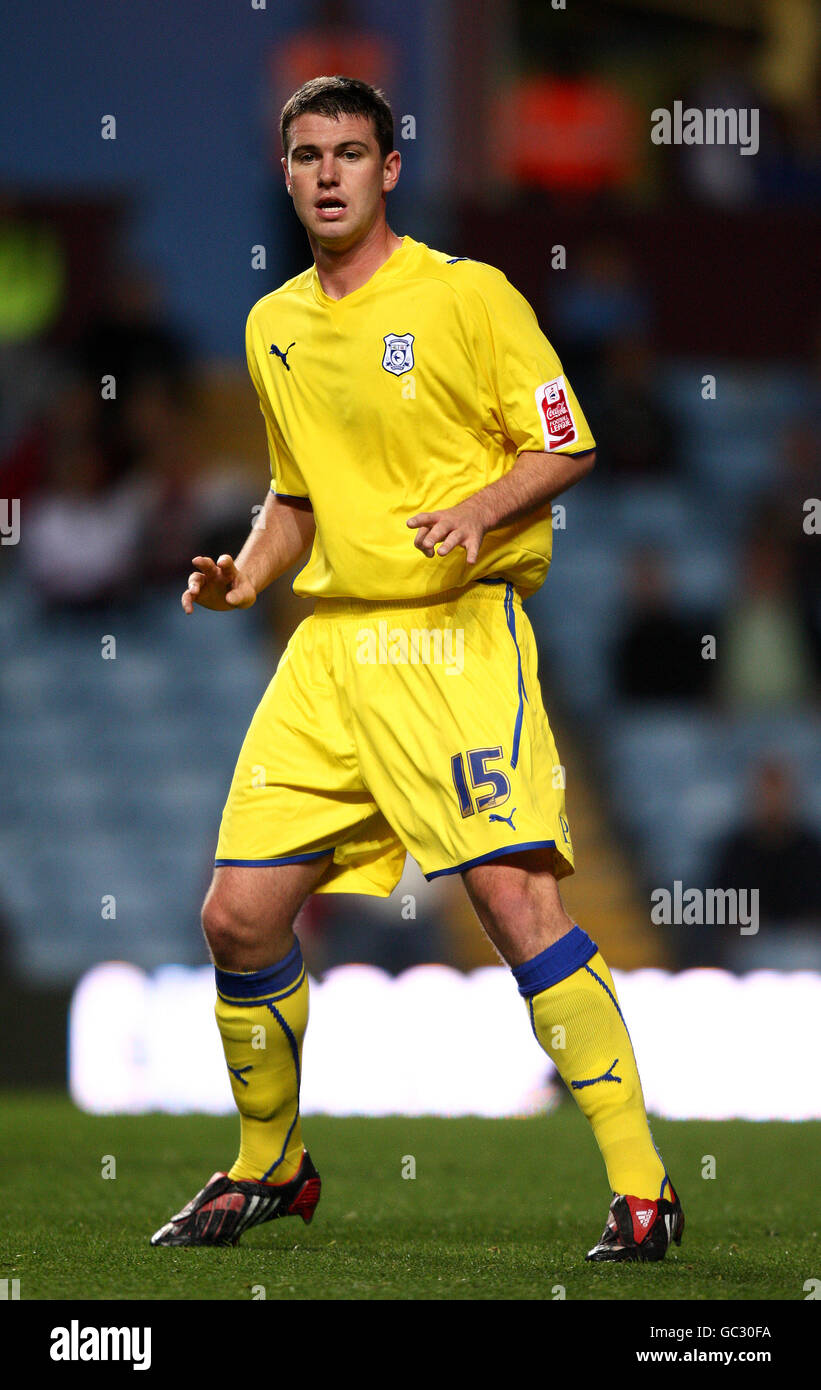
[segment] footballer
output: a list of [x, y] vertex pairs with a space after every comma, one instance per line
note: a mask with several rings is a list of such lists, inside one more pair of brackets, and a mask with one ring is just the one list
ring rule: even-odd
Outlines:
[[[216, 1016], [241, 1126], [239, 1155], [151, 1238], [155, 1246], [234, 1245], [249, 1226], [291, 1214], [310, 1222], [320, 1196], [320, 1177], [303, 1143], [299, 1099], [309, 985], [293, 923], [308, 895], [326, 891], [390, 895], [410, 851], [428, 879], [459, 873], [483, 928], [513, 975], [535, 1035], [593, 1129], [612, 1194], [605, 1231], [586, 1259], [598, 1261], [660, 1260], [685, 1227], [681, 1205], [650, 1133], [634, 1052], [610, 971], [591, 936], [564, 911], [558, 882], [575, 870], [563, 790], [553, 784], [559, 759], [540, 695], [535, 639], [521, 603], [544, 583], [551, 557], [551, 501], [591, 471], [596, 444], [559, 360], [527, 302], [498, 269], [393, 233], [385, 204], [401, 173], [390, 108], [381, 92], [356, 79], [329, 75], [308, 81], [286, 102], [280, 121], [285, 182], [311, 246], [313, 265], [253, 305], [246, 324], [247, 362], [265, 422], [272, 480], [263, 511], [238, 556], [195, 557], [182, 608], [243, 609], [303, 557], [293, 590], [314, 600], [313, 612], [295, 630], [247, 730], [223, 812], [213, 875], [201, 918], [216, 975]], [[463, 659], [458, 672], [429, 656], [445, 636], [459, 634]], [[369, 635], [386, 647], [385, 660], [364, 660]]]

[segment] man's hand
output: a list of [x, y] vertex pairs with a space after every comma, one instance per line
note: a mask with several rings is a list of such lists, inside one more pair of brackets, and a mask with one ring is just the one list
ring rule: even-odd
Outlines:
[[595, 461], [595, 448], [573, 455], [549, 452], [542, 453], [523, 451], [507, 474], [451, 508], [414, 515], [406, 524], [419, 532], [413, 544], [429, 557], [446, 555], [457, 545], [464, 547], [468, 566], [475, 563], [485, 534], [545, 507], [558, 495], [590, 471]]
[[231, 556], [224, 553], [215, 564], [211, 558], [199, 556], [194, 558], [192, 563], [198, 568], [189, 576], [188, 586], [181, 599], [183, 610], [190, 615], [193, 611], [194, 603], [215, 611], [229, 611], [235, 608], [248, 608], [255, 602], [257, 594], [253, 585], [237, 568]]
[[472, 565], [476, 562], [483, 537], [489, 528], [479, 493], [452, 507], [428, 513], [420, 513], [407, 520], [408, 527], [419, 530], [413, 544], [429, 557], [446, 555], [457, 546], [465, 548], [467, 565]]

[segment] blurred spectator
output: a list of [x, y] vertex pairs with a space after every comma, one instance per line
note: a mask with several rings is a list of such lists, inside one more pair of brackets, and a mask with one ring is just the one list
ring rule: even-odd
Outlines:
[[561, 345], [562, 363], [579, 400], [597, 399], [601, 390], [605, 363], [610, 345], [626, 339], [640, 339], [649, 330], [650, 308], [646, 292], [639, 282], [629, 258], [619, 243], [609, 237], [590, 241], [572, 260], [565, 271], [551, 273], [549, 304], [545, 306], [544, 317], [551, 326], [551, 338]]
[[717, 643], [717, 687], [720, 698], [735, 711], [791, 707], [811, 700], [816, 694], [817, 672], [811, 634], [796, 599], [794, 578], [789, 549], [766, 519], [748, 538], [744, 557], [740, 591], [723, 620]]
[[640, 177], [647, 152], [644, 123], [640, 109], [622, 84], [592, 70], [585, 51], [567, 42], [556, 51], [556, 37], [552, 35], [551, 61], [557, 70], [525, 73], [499, 91], [495, 102], [491, 127], [494, 133], [492, 156], [498, 175], [520, 185], [546, 189], [565, 198], [596, 195], [633, 188]]
[[54, 351], [45, 345], [46, 336], [61, 312], [65, 297], [66, 270], [64, 253], [57, 235], [48, 224], [32, 217], [0, 191], [0, 497], [24, 499], [36, 483], [37, 422], [60, 377], [60, 364]]
[[[738, 965], [764, 964], [764, 951], [771, 965], [798, 966], [799, 957], [821, 966], [821, 837], [804, 823], [796, 809], [798, 798], [793, 775], [786, 764], [775, 756], [764, 759], [753, 769], [748, 817], [714, 846], [706, 883], [710, 888], [758, 890], [759, 941], [753, 934], [740, 943], [728, 939], [721, 960]], [[782, 949], [767, 935], [767, 931], [779, 933]]]
[[670, 701], [699, 699], [707, 696], [710, 680], [710, 664], [701, 657], [702, 636], [711, 630], [711, 622], [683, 615], [675, 606], [670, 576], [663, 553], [650, 547], [642, 547], [633, 552], [629, 561], [628, 577], [630, 605], [623, 630], [615, 644], [613, 658], [614, 683], [618, 696], [626, 700], [653, 700]]
[[[772, 145], [773, 121], [763, 89], [749, 74], [750, 57], [748, 41], [744, 35], [727, 32], [711, 37], [698, 78], [683, 91], [675, 94], [684, 109], [752, 112], [758, 123], [758, 148], [752, 154], [742, 154], [740, 144], [720, 143], [681, 144], [674, 147], [676, 163], [685, 194], [697, 201], [727, 208], [745, 208], [763, 200], [761, 149]], [[749, 139], [754, 132], [748, 125], [746, 133]]]
[[143, 548], [150, 561], [146, 566], [146, 578], [153, 584], [182, 579], [190, 572], [192, 556], [202, 552], [201, 462], [194, 449], [190, 412], [186, 395], [173, 377], [143, 374], [135, 379], [124, 405], [124, 429], [145, 500]]
[[92, 383], [69, 372], [64, 365], [53, 383], [49, 396], [3, 461], [2, 478], [4, 486], [16, 489], [3, 494], [23, 497], [41, 490], [46, 484], [52, 453], [59, 448], [82, 440], [94, 442], [94, 447], [101, 447], [99, 428], [99, 400]]
[[[88, 324], [75, 345], [74, 358], [78, 371], [93, 385], [99, 404], [103, 443], [109, 457], [112, 478], [125, 475], [135, 462], [136, 444], [128, 431], [128, 412], [131, 395], [142, 380], [167, 382], [171, 390], [184, 392], [187, 387], [189, 356], [181, 337], [165, 320], [160, 306], [159, 289], [149, 273], [132, 266], [114, 278], [108, 287], [104, 302], [96, 317]], [[103, 377], [114, 377], [116, 396], [102, 398]]]
[[46, 604], [78, 607], [128, 598], [139, 573], [139, 587], [186, 575], [193, 554], [198, 553], [200, 471], [193, 447], [187, 352], [178, 334], [164, 322], [155, 283], [146, 272], [131, 267], [109, 283], [102, 307], [80, 335], [55, 379], [48, 407], [32, 420], [5, 458], [1, 474], [6, 494], [27, 499], [19, 558], [29, 581]]
[[646, 336], [626, 333], [614, 338], [605, 349], [601, 388], [595, 413], [597, 453], [601, 461], [600, 479], [669, 478], [680, 473], [680, 461], [677, 447], [678, 431], [660, 393], [657, 378], [657, 363]]
[[[45, 403], [39, 400], [27, 419], [15, 421], [21, 432], [9, 445], [0, 458], [0, 496], [19, 499], [23, 502], [31, 495], [35, 494], [44, 486], [48, 436], [48, 430], [44, 419]], [[53, 382], [53, 390], [59, 390]]]
[[788, 555], [799, 618], [812, 647], [816, 671], [821, 671], [821, 537], [803, 528], [807, 518], [805, 507], [808, 500], [821, 496], [821, 420], [816, 421], [811, 414], [792, 421], [785, 432], [775, 482], [758, 500], [754, 514], [753, 529], [769, 530], [784, 547]]
[[314, 7], [314, 22], [281, 38], [271, 52], [269, 66], [272, 82], [275, 113], [274, 150], [277, 165], [281, 154], [279, 138], [279, 115], [287, 99], [307, 81], [322, 74], [354, 74], [360, 80], [375, 86], [392, 86], [397, 66], [396, 40], [386, 34], [366, 29], [348, 0], [318, 0]]
[[27, 577], [43, 601], [54, 605], [83, 606], [123, 596], [136, 571], [139, 539], [147, 504], [147, 489], [138, 482], [112, 482], [109, 458], [99, 437], [96, 394], [89, 383], [80, 382], [60, 393], [42, 436], [42, 491], [29, 502], [19, 544], [20, 560]]
[[30, 490], [32, 479], [29, 469], [30, 450], [36, 445], [42, 414], [65, 378], [65, 370], [57, 352], [40, 342], [0, 342], [0, 475], [2, 495], [22, 497]]
[[769, 137], [761, 151], [759, 177], [762, 200], [769, 204], [817, 206], [821, 199], [821, 95], [817, 90], [812, 99], [800, 107], [775, 110], [770, 117]]

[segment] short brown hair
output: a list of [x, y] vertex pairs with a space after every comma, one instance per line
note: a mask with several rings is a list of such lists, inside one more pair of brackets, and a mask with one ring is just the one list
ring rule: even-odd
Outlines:
[[372, 122], [377, 142], [383, 159], [391, 153], [394, 147], [394, 124], [391, 109], [383, 92], [360, 80], [344, 76], [317, 76], [303, 84], [289, 99], [282, 111], [280, 119], [280, 131], [284, 155], [288, 156], [288, 137], [290, 127], [295, 118], [308, 112], [336, 119], [343, 115], [368, 117]]

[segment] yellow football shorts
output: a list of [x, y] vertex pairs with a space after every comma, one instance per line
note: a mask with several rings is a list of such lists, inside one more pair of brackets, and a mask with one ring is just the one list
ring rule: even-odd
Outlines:
[[318, 600], [314, 613], [298, 626], [255, 713], [240, 753], [221, 822], [215, 865], [266, 866], [306, 861], [333, 852], [333, 860], [314, 891], [389, 895], [401, 877], [408, 850], [429, 880], [517, 851], [553, 846], [556, 877], [573, 873], [573, 853], [564, 802], [564, 777], [541, 699], [534, 634], [514, 587], [506, 581], [480, 581], [465, 589], [409, 601]]

